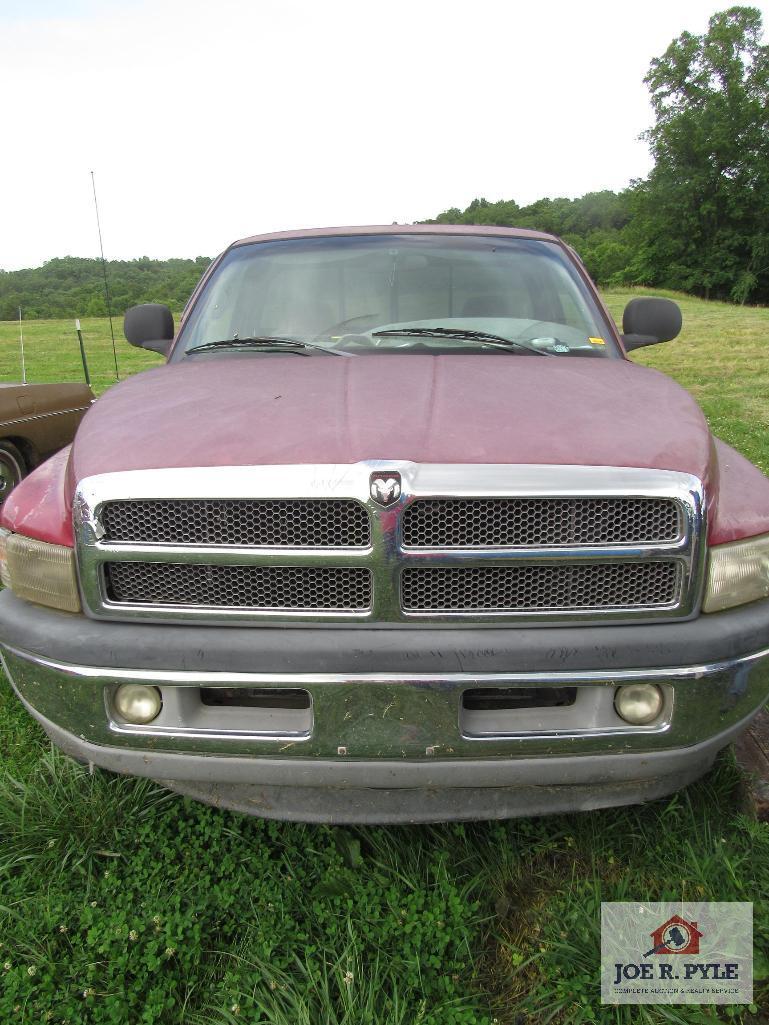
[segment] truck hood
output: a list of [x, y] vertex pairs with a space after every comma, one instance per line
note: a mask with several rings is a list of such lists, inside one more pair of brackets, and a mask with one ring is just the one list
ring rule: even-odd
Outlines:
[[712, 441], [703, 415], [692, 398], [668, 377], [627, 361], [511, 355], [387, 355], [357, 357], [239, 356], [192, 360], [144, 372], [112, 388], [87, 412], [74, 443], [69, 471], [71, 483], [103, 472], [168, 467], [201, 467], [219, 465], [350, 463], [368, 459], [400, 459], [421, 462], [618, 465], [686, 471], [706, 480]]

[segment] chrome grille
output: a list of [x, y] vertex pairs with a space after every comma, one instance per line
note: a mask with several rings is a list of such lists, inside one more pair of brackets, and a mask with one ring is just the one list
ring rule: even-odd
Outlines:
[[614, 498], [561, 499], [557, 498], [462, 498], [458, 499], [417, 499], [404, 511], [402, 531], [404, 547], [539, 547], [573, 545], [611, 545], [676, 541], [683, 534], [679, 505], [671, 499]]
[[101, 514], [107, 541], [122, 543], [237, 546], [246, 547], [367, 547], [370, 543], [370, 524], [367, 510], [360, 502], [349, 500], [204, 500], [169, 499], [167, 500], [121, 501], [106, 503]]
[[[479, 624], [661, 622], [696, 616], [703, 588], [707, 534], [705, 494], [698, 478], [680, 472], [629, 467], [483, 464], [421, 464], [396, 459], [351, 463], [173, 468], [115, 472], [83, 479], [72, 501], [81, 594], [85, 614], [101, 619], [212, 623], [304, 623], [413, 624], [419, 622]], [[403, 490], [398, 501], [385, 508], [371, 495], [372, 476], [399, 473]]]
[[114, 602], [135, 605], [152, 605], [195, 606], [268, 610], [326, 610], [365, 611], [370, 607], [372, 598], [371, 571], [362, 567], [230, 565], [226, 564], [205, 565], [130, 561], [105, 564], [105, 574], [108, 596]]
[[667, 607], [679, 600], [680, 576], [677, 562], [672, 561], [637, 563], [550, 564], [464, 567], [412, 567], [404, 569], [401, 581], [402, 606], [407, 612], [482, 611], [486, 612], [505, 611], [509, 612], [648, 607]]

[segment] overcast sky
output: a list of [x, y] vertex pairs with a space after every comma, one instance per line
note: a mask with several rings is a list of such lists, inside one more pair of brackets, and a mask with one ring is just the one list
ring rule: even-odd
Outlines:
[[[588, 191], [621, 188], [650, 170], [647, 146], [637, 138], [652, 120], [644, 78], [649, 64], [681, 31], [704, 32], [709, 14], [730, 4], [697, 0], [648, 0], [644, 3], [446, 0], [97, 0], [0, 0], [0, 84], [3, 148], [0, 163], [0, 269], [35, 266], [56, 255], [99, 255], [89, 171], [95, 170], [106, 258], [213, 255], [237, 237], [284, 228], [416, 221], [482, 196], [528, 203], [541, 196], [578, 196]], [[769, 21], [769, 3], [760, 3], [765, 21]]]

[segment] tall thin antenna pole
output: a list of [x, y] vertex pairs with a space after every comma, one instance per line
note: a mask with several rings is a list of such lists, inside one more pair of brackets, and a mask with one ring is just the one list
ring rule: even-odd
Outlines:
[[22, 319], [22, 309], [20, 305], [18, 309], [19, 315], [19, 323], [20, 343], [21, 353], [22, 375], [22, 383], [26, 385], [26, 371], [25, 364], [24, 345]]
[[105, 291], [105, 295], [110, 327], [114, 362], [116, 375], [116, 379], [120, 380], [116, 350], [116, 346], [113, 325], [111, 305], [106, 265], [104, 254], [97, 198], [95, 184], [94, 172], [91, 169], [92, 184], [100, 248]]

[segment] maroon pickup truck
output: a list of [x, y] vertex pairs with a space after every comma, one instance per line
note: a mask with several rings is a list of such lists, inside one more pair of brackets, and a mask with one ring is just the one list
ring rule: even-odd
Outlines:
[[666, 299], [634, 298], [619, 335], [576, 254], [556, 238], [538, 233], [489, 227], [391, 226], [290, 232], [238, 241], [213, 263], [189, 301], [177, 333], [167, 308], [149, 304], [128, 311], [125, 328], [129, 341], [167, 354], [167, 364], [113, 387], [86, 415], [71, 448], [31, 473], [2, 509], [3, 593], [0, 597], [0, 651], [16, 693], [58, 746], [78, 758], [120, 772], [148, 776], [204, 801], [276, 818], [345, 822], [404, 822], [515, 816], [631, 803], [667, 794], [699, 777], [757, 713], [769, 690], [769, 480], [711, 433], [693, 398], [665, 376], [627, 360], [627, 350], [673, 338], [681, 327], [679, 307]]

